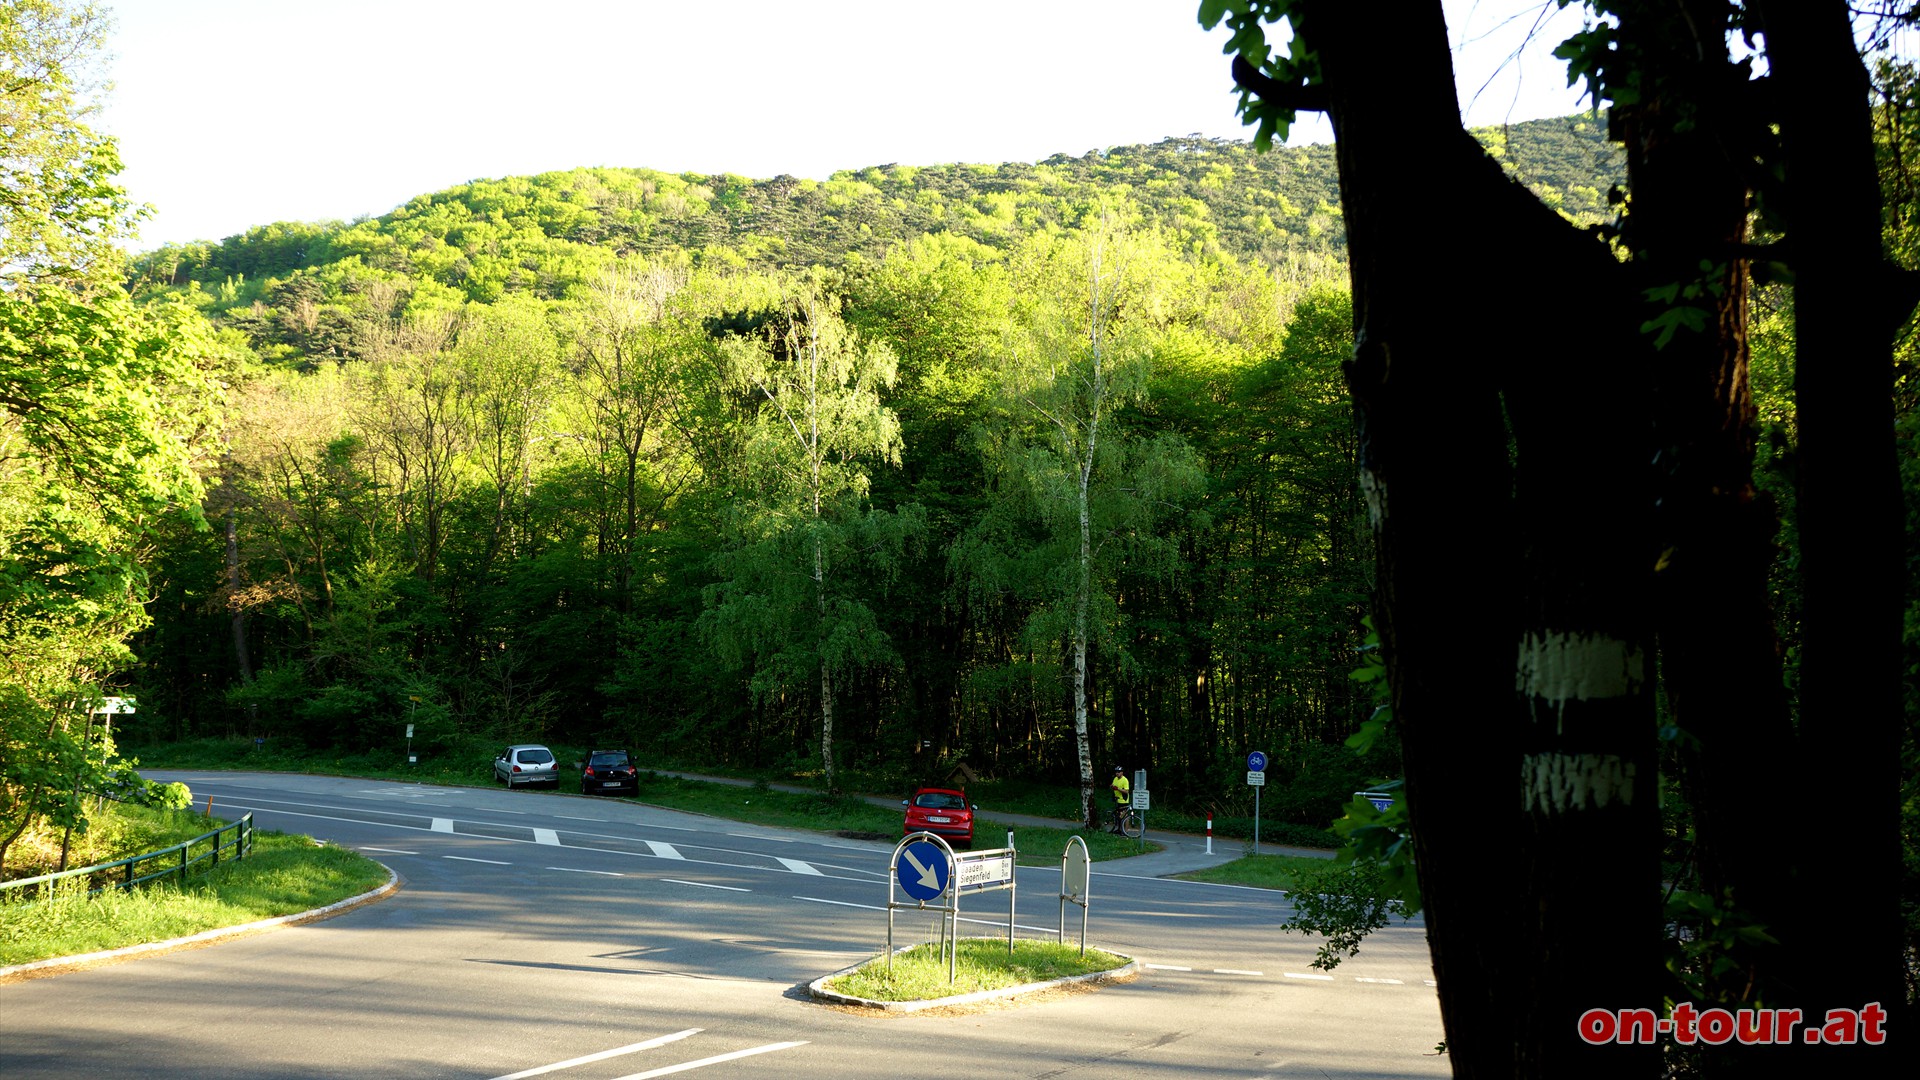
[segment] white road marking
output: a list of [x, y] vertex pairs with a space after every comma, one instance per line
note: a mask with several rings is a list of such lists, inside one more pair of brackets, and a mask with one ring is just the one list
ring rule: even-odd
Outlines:
[[561, 814], [555, 814], [551, 816], [561, 819], [581, 821], [586, 821], [598, 823], [606, 823], [607, 819]]
[[[427, 827], [370, 821], [366, 818], [321, 814], [281, 809], [276, 805], [259, 805], [263, 803], [287, 805], [327, 805], [322, 804], [287, 803], [283, 800], [270, 800], [251, 799], [242, 801], [242, 808], [259, 812], [299, 818], [340, 822], [358, 825], [378, 825], [397, 830], [417, 832], [435, 832]], [[725, 862], [707, 859], [685, 859], [689, 864], [717, 866], [729, 869], [768, 873], [789, 871], [753, 864]], [[571, 851], [586, 851], [643, 858], [648, 856], [628, 850], [574, 844], [568, 846]], [[829, 875], [822, 875], [833, 880], [856, 881], [864, 884], [873, 879], [885, 879], [891, 872], [858, 870], [862, 877], [857, 878]], [[494, 836], [477, 836], [473, 838], [505, 843], [530, 844], [533, 840]], [[670, 829], [693, 832], [701, 831], [670, 826], [646, 825], [650, 829]], [[708, 850], [744, 855], [757, 853], [733, 851], [729, 849], [712, 848]], [[495, 823], [478, 821], [482, 826]], [[605, 834], [580, 834], [598, 837]], [[628, 839], [620, 837], [608, 837], [612, 839]], [[512, 827], [503, 824], [498, 827]]]
[[441, 833], [453, 833], [454, 831], [452, 819], [435, 817], [431, 819], [431, 827], [430, 831]]
[[1356, 977], [1355, 982], [1373, 984], [1404, 985], [1404, 981], [1398, 979], [1384, 978]]
[[[983, 919], [962, 916], [957, 921], [967, 922], [990, 926], [1005, 927], [1007, 923], [1003, 920]], [[1016, 928], [1041, 933], [1053, 934], [1058, 932], [1058, 927], [1049, 927], [1033, 926], [1015, 923]]]
[[753, 834], [728, 833], [725, 835], [741, 838], [747, 838], [772, 842], [793, 843], [794, 841], [788, 838], [784, 838]]
[[380, 847], [366, 846], [362, 846], [359, 850], [385, 853], [415, 855], [419, 854], [418, 852]]
[[778, 1043], [742, 1050], [621, 1077], [616, 1080], [646, 1080], [756, 1055], [807, 1045], [805, 1041]]
[[1423, 980], [1426, 986], [1431, 987], [1437, 987], [1437, 981], [1433, 980]]
[[684, 860], [685, 856], [671, 845], [663, 842], [644, 840], [643, 842], [648, 845], [655, 857], [667, 859]]
[[1330, 975], [1320, 974], [1309, 974], [1287, 972], [1283, 973], [1284, 978], [1318, 981], [1334, 981], [1334, 977]]
[[820, 871], [807, 862], [781, 857], [775, 857], [778, 861], [794, 873], [817, 876], [823, 876]]
[[620, 877], [625, 876], [618, 872], [614, 872], [553, 866], [548, 866], [548, 870], [605, 876]]
[[1169, 965], [1149, 964], [1145, 964], [1144, 967], [1150, 970], [1161, 970], [1190, 972], [1194, 969], [1190, 967]]
[[551, 846], [561, 846], [556, 831], [550, 829], [534, 828], [532, 832], [536, 843]]
[[638, 1043], [494, 1078], [492, 1080], [518, 1080], [593, 1062], [657, 1047], [686, 1038], [703, 1030], [694, 1028]]
[[751, 889], [678, 879], [661, 879], [667, 882], [705, 888], [744, 892], [751, 892]]
[[1263, 972], [1243, 969], [1213, 969], [1213, 973], [1219, 974], [1249, 976], [1263, 976]]
[[463, 861], [496, 865], [513, 865], [505, 861], [479, 858], [465, 857], [454, 855], [444, 855], [443, 858], [452, 860]]
[[795, 895], [793, 899], [836, 906], [842, 906], [867, 910], [884, 911], [884, 907], [803, 896]]

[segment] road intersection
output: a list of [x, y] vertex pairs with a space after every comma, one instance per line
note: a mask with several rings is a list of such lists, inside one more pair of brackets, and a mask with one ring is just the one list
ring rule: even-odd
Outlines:
[[[1286, 900], [1274, 892], [1126, 875], [1126, 862], [1095, 864], [1090, 943], [1140, 958], [1144, 973], [1128, 984], [991, 1008], [881, 1019], [811, 1003], [802, 988], [813, 978], [877, 954], [884, 942], [890, 844], [754, 826], [615, 800], [304, 776], [175, 773], [221, 813], [253, 812], [259, 827], [304, 833], [362, 851], [396, 870], [404, 885], [393, 897], [318, 923], [146, 959], [0, 986], [0, 1022], [9, 1078], [88, 1076], [232, 1078], [375, 1076], [621, 1080], [696, 1071], [701, 1078], [828, 1075], [853, 1079], [910, 1076], [1446, 1076], [1431, 973], [1419, 924], [1380, 931], [1332, 974], [1312, 970], [1313, 940], [1281, 933]], [[1016, 920], [1021, 936], [1051, 936], [1058, 924], [1058, 853], [1022, 852]], [[934, 936], [936, 916], [899, 915], [897, 934]], [[1006, 905], [994, 900], [964, 932], [991, 934]]]

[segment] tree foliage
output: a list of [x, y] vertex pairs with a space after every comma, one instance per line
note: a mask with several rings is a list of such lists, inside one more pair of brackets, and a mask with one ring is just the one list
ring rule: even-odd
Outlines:
[[202, 528], [198, 466], [222, 417], [218, 370], [232, 360], [198, 312], [174, 299], [136, 308], [112, 278], [120, 263], [111, 244], [128, 222], [126, 201], [109, 180], [117, 167], [112, 143], [86, 127], [85, 70], [105, 28], [94, 8], [34, 0], [0, 10], [0, 118], [8, 143], [0, 168], [0, 866], [12, 845], [31, 828], [85, 829], [85, 792], [109, 780], [114, 743], [94, 722], [103, 686], [132, 659], [126, 639], [145, 624], [146, 559], [168, 518]]

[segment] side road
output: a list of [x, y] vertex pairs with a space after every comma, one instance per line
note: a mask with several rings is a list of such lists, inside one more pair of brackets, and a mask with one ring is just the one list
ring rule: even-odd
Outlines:
[[[1223, 864], [1250, 853], [1251, 846], [1246, 840], [1214, 838], [1210, 847], [1206, 836], [1153, 830], [1151, 814], [1147, 815], [1147, 839], [1161, 845], [1163, 850], [1122, 859], [1102, 861], [1095, 872], [1119, 876], [1158, 877], [1179, 874]], [[989, 830], [993, 824], [1057, 828], [1071, 831], [1079, 826], [1072, 820], [1007, 813], [983, 807], [975, 841], [981, 847], [994, 846], [996, 839]], [[655, 769], [656, 773], [688, 780], [744, 787], [753, 787], [754, 781], [692, 773]], [[1261, 843], [1259, 853], [1330, 858], [1334, 853], [1328, 850]], [[770, 788], [788, 793], [813, 794], [815, 789], [793, 784], [771, 783]], [[900, 800], [868, 795], [859, 797], [876, 806], [897, 809]]]

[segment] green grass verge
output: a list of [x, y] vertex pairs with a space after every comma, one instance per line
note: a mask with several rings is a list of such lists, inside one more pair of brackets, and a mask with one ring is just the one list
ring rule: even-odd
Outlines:
[[1332, 864], [1330, 859], [1306, 856], [1278, 855], [1248, 855], [1223, 864], [1173, 876], [1186, 880], [1285, 890], [1294, 889], [1300, 875], [1323, 871]]
[[[240, 861], [225, 861], [211, 871], [193, 876], [185, 886], [169, 880], [130, 890], [114, 889], [89, 896], [82, 885], [63, 882], [48, 891], [32, 886], [9, 892], [0, 904], [0, 967], [169, 939], [313, 909], [369, 891], [387, 881], [387, 870], [364, 856], [303, 836], [257, 831], [255, 853]], [[219, 825], [193, 814], [192, 836]]]
[[949, 983], [949, 963], [936, 944], [929, 943], [895, 954], [890, 965], [884, 956], [871, 960], [854, 971], [825, 982], [826, 988], [843, 995], [887, 1002], [920, 1001], [1116, 970], [1128, 962], [1122, 957], [1089, 947], [1083, 957], [1078, 945], [1016, 938], [1011, 956], [1003, 939], [962, 939], [957, 946], [955, 979]]

